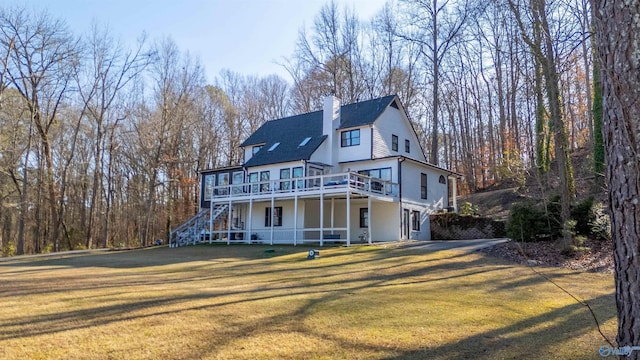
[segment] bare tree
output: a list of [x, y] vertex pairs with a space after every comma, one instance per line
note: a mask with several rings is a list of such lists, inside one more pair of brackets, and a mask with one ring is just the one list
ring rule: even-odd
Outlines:
[[[94, 131], [93, 137], [94, 141], [94, 167], [87, 228], [86, 248], [92, 248], [95, 231], [96, 213], [99, 196], [103, 187], [105, 137], [122, 119], [122, 112], [117, 103], [124, 87], [144, 70], [149, 62], [150, 54], [144, 52], [145, 39], [143, 34], [134, 50], [126, 50], [112, 38], [108, 28], [101, 28], [95, 23], [85, 42], [89, 51], [87, 65], [75, 74], [75, 78], [83, 105], [81, 116], [86, 116], [93, 125]], [[103, 234], [101, 241], [102, 246], [106, 248], [108, 232]], [[109, 217], [108, 212], [102, 221], [108, 221]], [[104, 224], [106, 229], [108, 224]]]
[[573, 173], [570, 158], [563, 111], [561, 100], [560, 81], [557, 66], [556, 49], [553, 42], [547, 17], [546, 0], [531, 0], [528, 7], [532, 20], [532, 28], [539, 29], [540, 41], [534, 41], [528, 34], [522, 19], [521, 10], [513, 1], [508, 1], [520, 28], [523, 38], [538, 61], [545, 81], [546, 96], [549, 108], [549, 116], [552, 123], [554, 135], [554, 145], [560, 185], [561, 207], [561, 218], [563, 229], [563, 244], [565, 248], [573, 244], [572, 235], [569, 228], [570, 208], [574, 190]]
[[13, 86], [18, 90], [27, 103], [31, 119], [39, 135], [45, 164], [44, 185], [48, 192], [48, 201], [49, 211], [52, 218], [50, 232], [54, 250], [59, 250], [59, 236], [62, 219], [59, 215], [58, 194], [54, 177], [54, 167], [51, 148], [50, 132], [55, 122], [59, 107], [68, 92], [73, 68], [78, 59], [78, 43], [61, 20], [53, 19], [45, 12], [32, 14], [22, 8], [4, 9], [0, 14], [0, 30], [5, 43], [14, 43], [7, 70], [8, 78]]
[[466, 1], [455, 3], [448, 0], [440, 2], [436, 0], [406, 0], [406, 7], [407, 17], [405, 24], [407, 30], [397, 34], [406, 40], [418, 43], [425, 62], [431, 66], [432, 86], [432, 94], [431, 105], [432, 109], [431, 120], [431, 150], [428, 158], [432, 164], [438, 164], [440, 113], [440, 84], [441, 68], [443, 61], [449, 52], [460, 39], [471, 11], [470, 2]]

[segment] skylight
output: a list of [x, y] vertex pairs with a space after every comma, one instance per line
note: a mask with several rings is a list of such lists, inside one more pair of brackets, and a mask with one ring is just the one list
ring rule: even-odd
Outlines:
[[278, 142], [276, 143], [275, 143], [267, 150], [270, 152], [276, 149], [280, 143]]
[[311, 137], [308, 137], [304, 139], [299, 145], [299, 147], [301, 147], [307, 144], [311, 139]]

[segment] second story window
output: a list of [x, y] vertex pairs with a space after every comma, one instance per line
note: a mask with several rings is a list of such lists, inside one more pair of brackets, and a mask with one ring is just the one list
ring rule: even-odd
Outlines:
[[405, 151], [406, 153], [410, 153], [410, 142], [407, 138], [407, 140], [405, 140]]
[[398, 151], [398, 136], [396, 135], [392, 135], [392, 151]]
[[252, 150], [252, 154], [255, 155], [262, 147], [262, 145], [258, 145], [260, 146], [253, 146]]
[[421, 194], [421, 199], [427, 199], [427, 174], [423, 173], [421, 173], [421, 188], [420, 186]]
[[361, 130], [357, 129], [355, 130], [343, 131], [341, 134], [341, 147], [346, 147], [360, 145], [360, 131]]

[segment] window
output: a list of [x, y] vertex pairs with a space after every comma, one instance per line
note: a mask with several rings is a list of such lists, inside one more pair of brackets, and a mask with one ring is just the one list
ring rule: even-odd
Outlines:
[[[291, 172], [292, 171], [288, 168], [284, 169], [280, 169], [280, 178], [281, 180], [290, 179]], [[280, 184], [280, 190], [289, 190], [291, 185], [290, 181], [281, 181]]]
[[343, 131], [341, 134], [341, 147], [346, 147], [360, 145], [360, 131], [361, 130], [357, 129], [355, 130]]
[[358, 173], [364, 175], [369, 176], [373, 178], [377, 178], [383, 180], [390, 181], [392, 180], [391, 167], [387, 167], [389, 168], [372, 169], [368, 170], [364, 170], [358, 171]]
[[407, 138], [405, 141], [405, 151], [406, 153], [410, 153], [410, 142]]
[[270, 152], [276, 149], [280, 143], [281, 142], [277, 142], [273, 144], [268, 150]]
[[254, 172], [249, 174], [249, 182], [252, 183], [256, 183], [251, 185], [251, 192], [255, 193], [258, 192], [259, 187], [257, 183], [259, 178], [258, 177], [258, 173], [256, 172]]
[[[241, 171], [237, 171], [239, 172], [233, 172], [232, 179], [232, 184], [242, 184], [243, 182], [244, 173]], [[242, 186], [233, 186], [232, 188], [233, 194], [238, 194], [243, 192], [242, 190]]]
[[368, 212], [368, 208], [360, 208], [360, 228], [368, 228], [369, 224]]
[[425, 173], [421, 173], [421, 199], [427, 199], [427, 176]]
[[[303, 177], [303, 167], [294, 167], [292, 170], [292, 177], [295, 178], [299, 178]], [[301, 180], [296, 180], [298, 181], [294, 182], [293, 183], [294, 188], [303, 188], [304, 186], [303, 181]]]
[[257, 145], [259, 146], [253, 146], [252, 150], [252, 154], [254, 155], [264, 146], [260, 145]]
[[412, 224], [412, 230], [416, 231], [420, 231], [420, 212], [418, 211], [412, 211], [412, 216], [411, 220]]
[[261, 171], [260, 174], [260, 191], [263, 192], [268, 192], [270, 188], [270, 182], [269, 184], [270, 176], [270, 172], [268, 171]]
[[204, 200], [207, 201], [211, 200], [211, 196], [212, 196], [215, 179], [214, 175], [213, 174], [209, 174], [204, 176]]
[[311, 139], [311, 137], [306, 137], [299, 145], [299, 147], [301, 147], [307, 144]]
[[398, 136], [396, 135], [392, 135], [392, 150], [394, 151], [398, 151]]
[[439, 179], [439, 183], [442, 184], [446, 184], [446, 180], [444, 176], [442, 175], [440, 175]]
[[217, 185], [216, 194], [221, 195], [228, 195], [229, 175], [229, 173], [219, 173], [217, 176]]
[[[273, 226], [282, 226], [282, 207], [274, 207], [273, 210]], [[272, 216], [270, 207], [266, 207], [268, 208], [265, 208], [265, 227], [271, 227], [271, 220]]]

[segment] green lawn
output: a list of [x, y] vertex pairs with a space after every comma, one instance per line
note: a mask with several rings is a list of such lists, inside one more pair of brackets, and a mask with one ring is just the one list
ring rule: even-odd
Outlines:
[[[171, 249], [163, 248], [30, 259], [16, 259], [0, 262], [0, 359], [491, 359], [599, 359], [598, 348], [606, 343], [598, 333], [588, 309], [530, 269], [476, 253], [468, 254], [452, 251], [434, 253], [370, 246], [323, 248], [319, 259], [306, 261], [306, 247], [225, 246], [221, 245]], [[536, 268], [591, 305], [606, 335], [613, 340], [616, 328], [613, 275], [609, 275]]]

